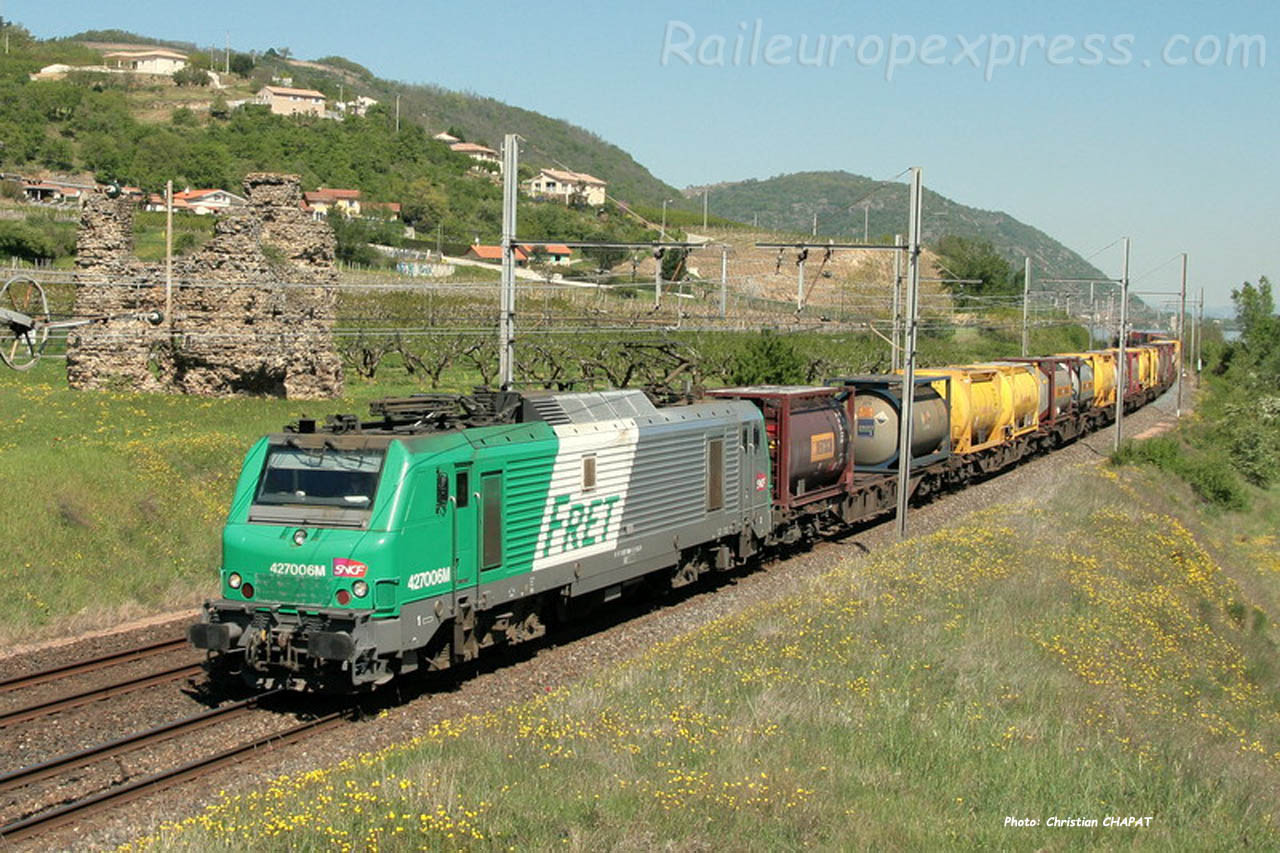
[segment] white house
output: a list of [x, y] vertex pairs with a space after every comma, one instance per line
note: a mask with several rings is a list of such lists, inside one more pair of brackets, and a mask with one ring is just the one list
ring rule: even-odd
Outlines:
[[[215, 189], [188, 189], [173, 193], [173, 207], [175, 211], [186, 211], [201, 215], [223, 212], [231, 208], [244, 206], [248, 203], [245, 198], [226, 190], [214, 188]], [[165, 200], [163, 194], [150, 194], [145, 208], [150, 211], [165, 211]]]
[[142, 50], [108, 52], [104, 56], [104, 60], [108, 67], [140, 73], [171, 76], [188, 65], [188, 57], [181, 53], [164, 49], [146, 49]]
[[588, 205], [601, 206], [605, 204], [607, 183], [589, 174], [563, 170], [545, 168], [527, 182], [531, 196], [562, 200], [567, 204], [576, 196], [580, 196]]
[[457, 142], [449, 145], [450, 149], [455, 152], [465, 154], [472, 159], [480, 163], [491, 163], [501, 168], [501, 159], [498, 152], [486, 146], [468, 142]]
[[272, 113], [283, 115], [301, 114], [319, 116], [323, 116], [326, 99], [324, 93], [314, 90], [271, 85], [266, 85], [260, 89], [254, 99], [255, 103], [269, 106]]

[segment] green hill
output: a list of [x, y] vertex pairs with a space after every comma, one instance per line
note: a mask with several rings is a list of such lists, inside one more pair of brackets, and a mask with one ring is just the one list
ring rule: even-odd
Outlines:
[[[67, 39], [39, 40], [11, 26], [11, 53], [0, 59], [0, 131], [7, 143], [0, 151], [0, 165], [7, 170], [78, 171], [155, 190], [170, 176], [178, 183], [236, 189], [245, 170], [286, 170], [301, 173], [305, 186], [359, 186], [370, 199], [402, 202], [420, 228], [433, 232], [442, 223], [447, 236], [461, 242], [497, 238], [499, 206], [495, 186], [469, 172], [470, 162], [428, 138], [441, 130], [497, 148], [506, 132], [523, 136], [522, 173], [540, 166], [561, 165], [606, 179], [610, 195], [655, 218], [663, 199], [681, 196], [621, 148], [574, 124], [476, 94], [380, 79], [365, 67], [339, 56], [304, 62], [283, 49], [230, 56], [251, 61], [247, 72], [222, 74], [225, 90], [109, 75], [74, 74], [63, 81], [30, 82], [26, 75], [48, 63], [91, 64], [101, 55], [87, 45], [138, 43], [191, 47], [118, 30], [92, 30]], [[844, 172], [805, 172], [711, 187], [712, 209], [722, 224], [757, 222], [762, 229], [808, 233], [816, 212], [819, 237], [862, 238], [862, 201], [870, 196], [869, 235], [875, 240], [903, 230], [907, 215], [907, 189], [901, 183], [876, 191], [872, 179]], [[1094, 266], [1049, 236], [1007, 214], [973, 208], [926, 190], [925, 241], [931, 244], [946, 233], [987, 240], [1019, 267], [1024, 254], [1035, 259], [1038, 278], [1047, 274], [1069, 277], [1102, 276]], [[264, 84], [281, 79], [323, 92], [333, 102], [367, 96], [379, 101], [366, 119], [337, 122], [227, 110], [226, 103], [248, 98]], [[699, 189], [692, 189], [671, 211], [670, 222], [694, 226], [701, 220]], [[226, 60], [221, 52], [188, 51], [194, 65], [221, 71]], [[574, 232], [595, 231], [584, 221]], [[394, 132], [397, 98], [400, 132]]]
[[[809, 234], [815, 212], [819, 237], [847, 240], [863, 238], [864, 202], [869, 203], [868, 235], [871, 240], [892, 239], [892, 234], [904, 232], [908, 216], [908, 186], [903, 183], [879, 185], [874, 179], [841, 171], [789, 173], [764, 180], [750, 180], [713, 186], [710, 190], [711, 208], [719, 215], [750, 223], [757, 215], [760, 228]], [[999, 211], [987, 211], [962, 204], [925, 188], [923, 238], [928, 245], [949, 234], [989, 241], [1020, 270], [1024, 256], [1032, 257], [1037, 277], [1104, 277], [1102, 273], [1081, 256], [1038, 229]], [[691, 203], [700, 204], [702, 187], [686, 191]]]
[[[312, 63], [268, 53], [258, 59], [259, 68], [292, 78], [295, 85], [318, 89], [331, 97], [365, 95], [392, 106], [399, 94], [401, 120], [419, 124], [432, 133], [447, 129], [464, 139], [499, 149], [505, 133], [516, 133], [525, 139], [521, 156], [523, 166], [563, 166], [608, 180], [610, 196], [632, 204], [655, 204], [678, 195], [678, 190], [653, 175], [624, 150], [577, 125], [487, 97], [428, 85], [417, 85], [381, 79], [361, 65], [341, 57], [327, 57]], [[254, 78], [264, 76], [260, 70]]]

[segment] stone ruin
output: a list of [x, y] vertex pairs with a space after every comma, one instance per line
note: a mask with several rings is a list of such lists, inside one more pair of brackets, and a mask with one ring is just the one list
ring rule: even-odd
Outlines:
[[[67, 366], [69, 384], [76, 389], [121, 388], [212, 396], [251, 394], [315, 400], [342, 394], [343, 371], [333, 338], [336, 296], [335, 237], [328, 224], [312, 220], [301, 208], [300, 180], [297, 176], [255, 172], [244, 179], [247, 207], [218, 216], [213, 238], [193, 255], [173, 259], [171, 310], [157, 325], [135, 317], [77, 328], [68, 339]], [[165, 264], [142, 263], [133, 256], [132, 226], [135, 203], [96, 192], [85, 201], [77, 238], [76, 316], [135, 315], [166, 310]]]

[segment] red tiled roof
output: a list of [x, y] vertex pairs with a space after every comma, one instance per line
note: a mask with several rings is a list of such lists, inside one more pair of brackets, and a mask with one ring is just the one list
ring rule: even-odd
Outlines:
[[[503, 256], [502, 246], [482, 245], [477, 244], [471, 246], [468, 251], [468, 254], [473, 254], [478, 258], [484, 260], [492, 260], [501, 261]], [[520, 260], [527, 260], [528, 254], [523, 247], [517, 246], [515, 252], [516, 258]]]
[[273, 94], [291, 96], [298, 96], [302, 97], [324, 99], [325, 95], [321, 92], [315, 90], [303, 89], [271, 85], [267, 85], [262, 88]]
[[322, 187], [316, 191], [310, 191], [302, 193], [308, 202], [325, 202], [341, 200], [359, 200], [362, 192], [357, 189], [346, 189], [326, 188]]
[[497, 156], [497, 152], [487, 146], [466, 142], [460, 142], [449, 145], [451, 150], [462, 153], [488, 153]]
[[547, 254], [562, 255], [568, 255], [572, 254], [572, 249], [566, 245], [562, 244], [522, 244], [521, 247], [527, 254], [532, 254], [537, 247], [543, 247]]
[[546, 168], [542, 168], [541, 174], [559, 181], [566, 183], [576, 183], [605, 185], [606, 182], [589, 174], [571, 171]]

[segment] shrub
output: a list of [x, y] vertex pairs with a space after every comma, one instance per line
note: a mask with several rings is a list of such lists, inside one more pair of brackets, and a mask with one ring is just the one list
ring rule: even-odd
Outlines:
[[1160, 436], [1151, 439], [1126, 441], [1111, 458], [1112, 463], [1118, 465], [1130, 465], [1147, 464], [1178, 477], [1188, 484], [1199, 497], [1220, 509], [1238, 511], [1247, 509], [1249, 502], [1247, 490], [1230, 458], [1224, 453], [1185, 447], [1176, 437]]
[[731, 372], [731, 383], [738, 385], [769, 384], [792, 384], [804, 381], [806, 370], [806, 360], [793, 344], [766, 330], [753, 340], [740, 352], [733, 357]]

